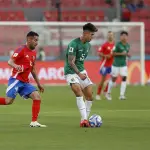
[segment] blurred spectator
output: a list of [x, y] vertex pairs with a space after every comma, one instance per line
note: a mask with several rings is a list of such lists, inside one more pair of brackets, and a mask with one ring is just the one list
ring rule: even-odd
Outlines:
[[45, 61], [46, 58], [45, 55], [44, 49], [41, 47], [40, 47], [38, 52], [37, 59], [41, 61]]

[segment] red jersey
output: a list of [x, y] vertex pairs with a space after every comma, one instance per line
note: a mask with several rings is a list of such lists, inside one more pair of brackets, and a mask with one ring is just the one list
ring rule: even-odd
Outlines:
[[23, 72], [20, 72], [20, 73], [14, 68], [13, 67], [12, 73], [12, 77], [17, 79], [23, 82], [29, 82], [29, 78], [28, 77], [32, 70], [32, 68], [36, 58], [36, 52], [37, 51], [28, 49], [26, 45], [24, 45], [22, 46], [15, 50], [15, 51], [12, 56], [13, 61], [14, 59], [15, 64], [19, 65], [23, 67]]
[[[112, 53], [112, 52], [115, 47], [115, 43], [111, 43], [107, 42], [105, 43], [99, 48], [98, 52], [100, 52], [104, 54], [105, 55], [113, 54]], [[109, 59], [102, 58], [101, 66], [103, 67], [103, 66], [107, 67], [111, 67], [113, 62], [113, 56]]]

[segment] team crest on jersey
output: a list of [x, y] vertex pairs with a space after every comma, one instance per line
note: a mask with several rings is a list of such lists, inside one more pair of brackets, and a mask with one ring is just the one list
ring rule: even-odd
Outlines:
[[26, 58], [29, 58], [28, 54], [27, 56], [26, 54]]
[[72, 82], [76, 80], [74, 79], [73, 77], [71, 80]]
[[110, 50], [110, 47], [107, 48]]

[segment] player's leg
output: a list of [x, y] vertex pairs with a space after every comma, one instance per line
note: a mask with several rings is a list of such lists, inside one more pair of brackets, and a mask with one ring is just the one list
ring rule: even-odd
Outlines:
[[79, 79], [79, 78], [78, 76], [74, 74], [75, 75], [68, 74], [70, 75], [66, 75], [65, 77], [68, 84], [68, 86], [69, 84], [71, 88], [76, 97], [76, 100], [77, 106], [79, 110], [81, 117], [81, 121], [80, 125], [81, 127], [88, 126], [87, 118], [86, 109], [85, 103], [83, 99], [83, 94]]
[[0, 97], [0, 105], [9, 105], [13, 103], [14, 102], [14, 98], [8, 97]]
[[120, 90], [120, 98], [119, 96], [120, 100], [125, 100], [126, 99], [125, 95], [127, 83], [126, 80], [127, 82], [127, 75], [128, 71], [127, 70], [127, 66], [123, 67], [121, 67], [120, 70], [120, 74], [122, 78], [122, 80]]
[[76, 83], [70, 83], [71, 88], [74, 93], [76, 97], [77, 106], [80, 112], [81, 116], [81, 120], [87, 120], [86, 108], [85, 103], [83, 99], [83, 94], [80, 84]]
[[41, 124], [37, 122], [39, 113], [40, 112], [41, 98], [39, 93], [36, 88], [32, 85], [28, 83], [24, 83], [24, 87], [19, 91], [20, 96], [26, 99], [29, 98], [31, 98], [33, 102], [32, 105], [32, 120], [30, 124], [30, 127], [46, 127], [46, 125], [41, 125]]
[[4, 98], [5, 97], [0, 97], [0, 105], [9, 105], [13, 103], [16, 96], [20, 87], [21, 87], [21, 82], [20, 81], [15, 79], [16, 78], [10, 78], [8, 82], [8, 86], [6, 90], [6, 97]]
[[90, 86], [85, 87], [83, 90], [84, 95], [86, 100], [85, 99], [86, 110], [87, 118], [88, 118], [90, 114], [93, 101], [93, 94], [92, 89], [93, 89], [92, 85], [88, 85]]
[[117, 79], [117, 77], [119, 73], [119, 67], [112, 66], [111, 78], [110, 79], [108, 85], [108, 90], [106, 94], [107, 95], [105, 95], [107, 100], [112, 100], [111, 96], [111, 92], [112, 88], [114, 85]]
[[97, 91], [96, 100], [100, 100], [101, 99], [100, 96], [104, 83], [107, 75], [108, 74], [111, 72], [111, 68], [107, 67], [102, 67], [100, 70], [101, 77], [101, 81], [98, 86]]
[[101, 78], [101, 80], [99, 84], [98, 85], [97, 90], [97, 94], [95, 98], [97, 99], [95, 100], [101, 100], [101, 97], [100, 97], [103, 86], [104, 83], [106, 78], [106, 75], [102, 75]]
[[[106, 94], [108, 90], [108, 86], [109, 82], [108, 83], [105, 79], [106, 85], [104, 89], [104, 96]], [[112, 70], [111, 66], [110, 68], [109, 66], [108, 69], [107, 74], [110, 74]]]

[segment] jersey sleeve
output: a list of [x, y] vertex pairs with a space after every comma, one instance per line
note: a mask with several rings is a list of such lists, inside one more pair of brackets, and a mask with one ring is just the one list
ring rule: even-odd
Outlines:
[[72, 55], [76, 56], [77, 46], [78, 45], [74, 42], [71, 42], [68, 46], [68, 55]]
[[22, 54], [22, 49], [16, 49], [12, 55], [11, 57], [13, 60], [17, 60], [18, 58], [22, 57], [23, 53]]
[[128, 45], [127, 52], [128, 54], [130, 50], [130, 45]]
[[114, 52], [119, 52], [119, 45], [118, 42], [115, 46], [114, 44], [113, 51]]

